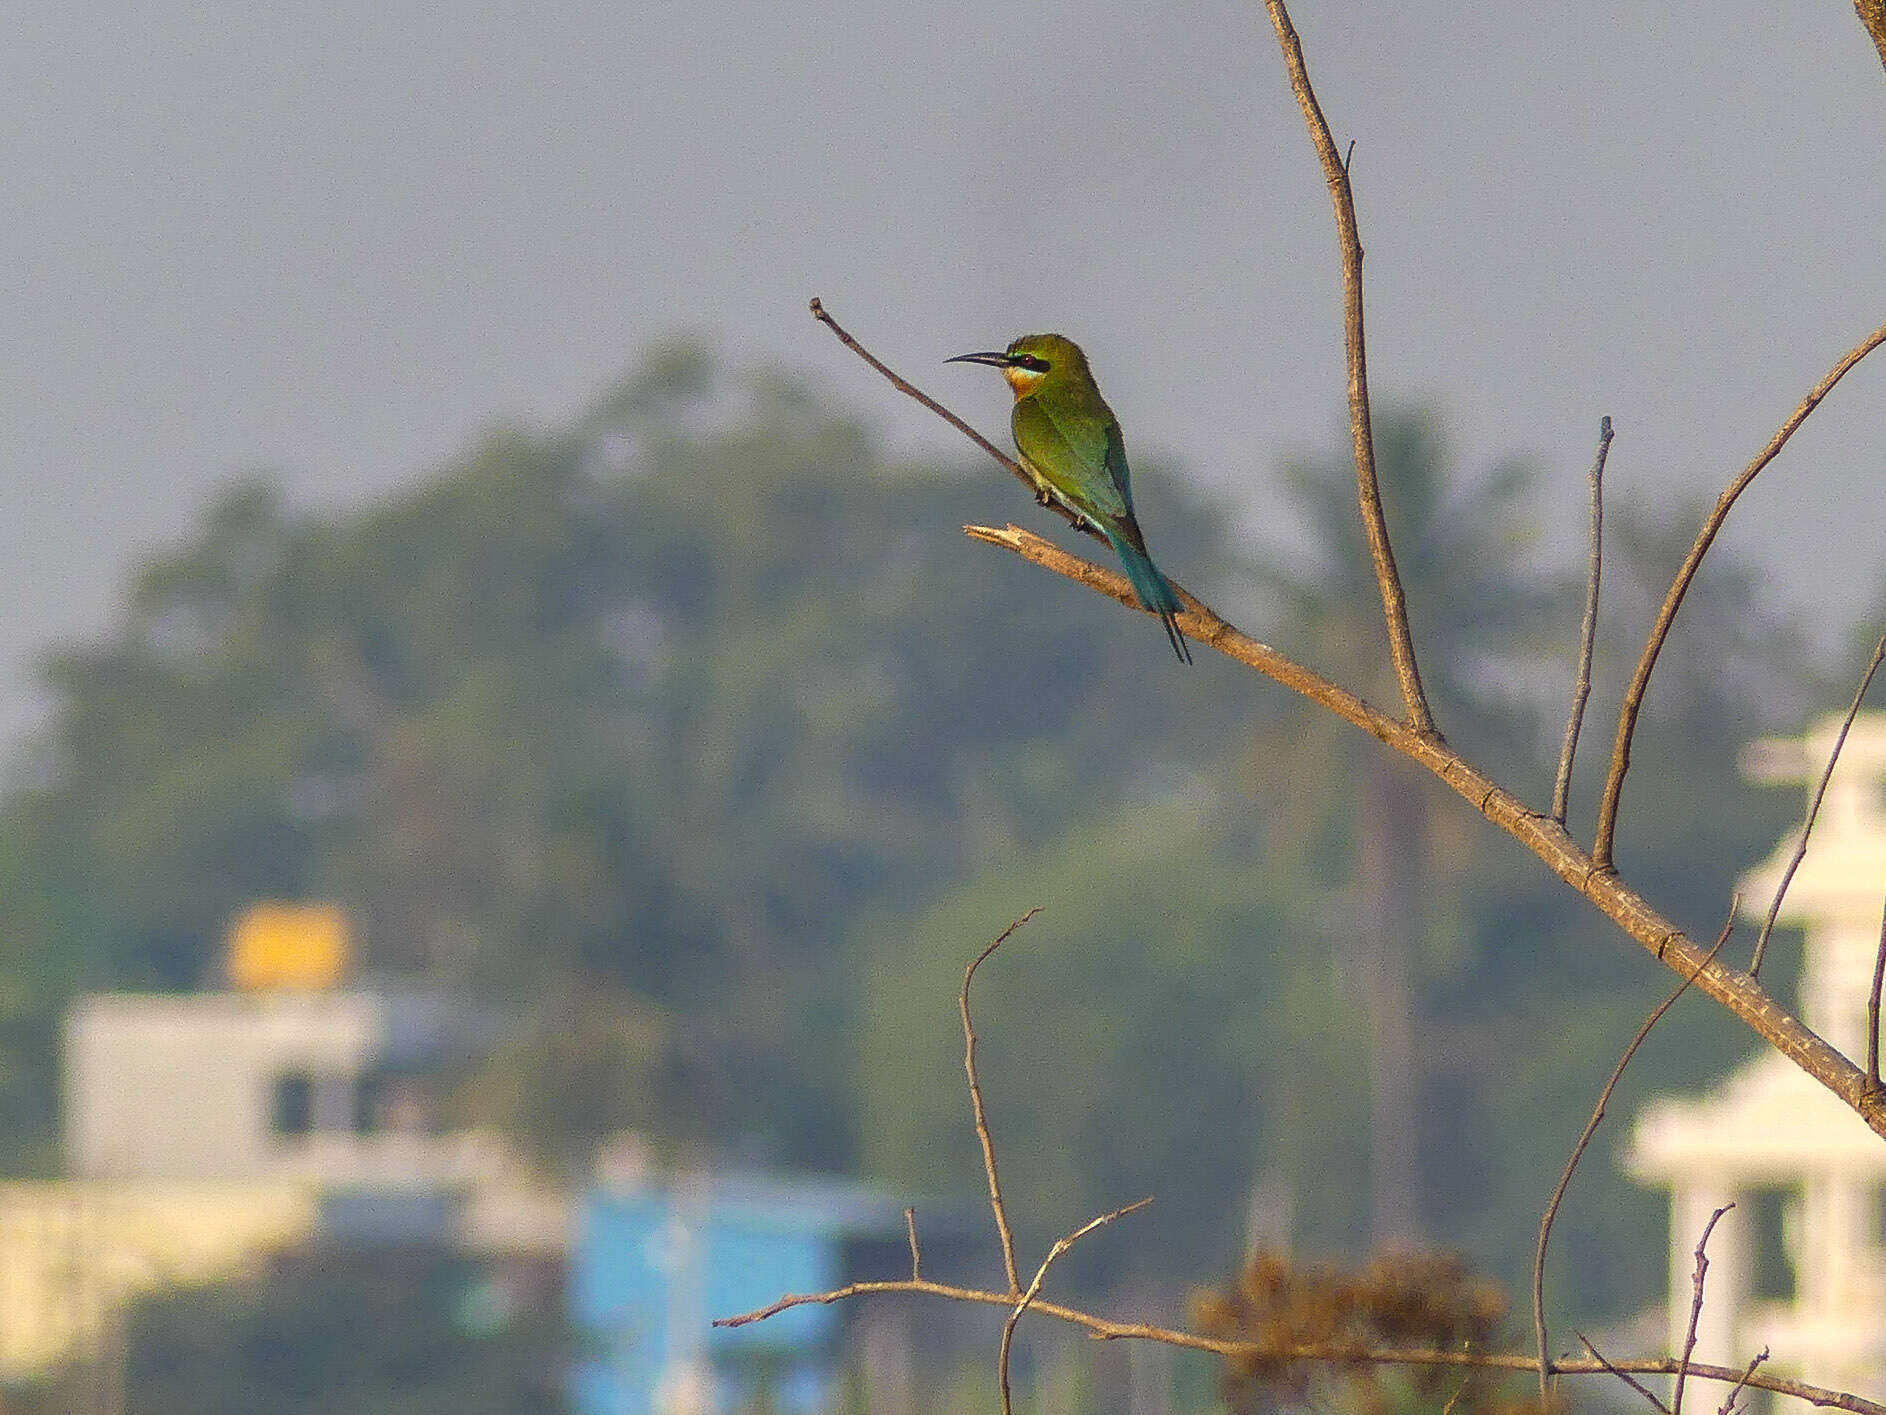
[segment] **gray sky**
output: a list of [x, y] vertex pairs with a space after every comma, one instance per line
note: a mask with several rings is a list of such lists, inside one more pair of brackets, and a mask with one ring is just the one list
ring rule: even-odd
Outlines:
[[[942, 8], [831, 0], [659, 4], [564, 0], [226, 5], [12, 0], [0, 57], [0, 568], [10, 607], [0, 626], [0, 742], [30, 717], [32, 657], [49, 642], [102, 629], [130, 565], [183, 532], [213, 487], [245, 468], [276, 467], [302, 504], [341, 505], [424, 474], [496, 419], [551, 422], [585, 402], [652, 338], [685, 329], [800, 367], [912, 451], [958, 455], [953, 433], [907, 410], [807, 318], [812, 293], [868, 343], [994, 432], [1004, 423], [1000, 385], [940, 359], [1050, 327], [1084, 342], [1141, 458], [1168, 453], [1261, 520], [1276, 510], [1268, 471], [1283, 453], [1332, 443], [1343, 397], [1337, 278], [1327, 199], [1260, 4], [1208, 0], [1186, 7], [962, 0]], [[1655, 501], [1717, 491], [1840, 353], [1886, 317], [1886, 77], [1846, 0], [1690, 0], [1631, 5], [1300, 2], [1295, 16], [1338, 140], [1351, 139], [1368, 263], [1373, 382], [1379, 398], [1437, 401], [1468, 463], [1511, 450], [1537, 454], [1558, 486], [1553, 510], [1575, 546], [1599, 414], [1617, 420], [1610, 486]], [[1778, 602], [1841, 616], [1871, 599], [1886, 570], [1886, 354], [1849, 379], [1745, 500], [1731, 543], [1762, 546]], [[991, 474], [990, 517], [1028, 517], [1012, 483]], [[1161, 550], [1183, 578], [1184, 547]]]

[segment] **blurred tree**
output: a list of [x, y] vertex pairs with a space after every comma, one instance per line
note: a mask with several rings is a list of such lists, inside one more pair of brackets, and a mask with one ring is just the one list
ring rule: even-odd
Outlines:
[[[1112, 800], [1195, 771], [1224, 725], [1242, 720], [1227, 671], [1154, 675], [1129, 622], [1065, 588], [1066, 612], [1041, 613], [1034, 576], [963, 540], [956, 527], [1015, 509], [1002, 476], [883, 466], [864, 433], [776, 375], [723, 370], [697, 347], [663, 349], [563, 430], [497, 432], [421, 488], [330, 522], [290, 514], [262, 483], [236, 486], [208, 511], [198, 535], [139, 575], [124, 623], [108, 641], [57, 656], [41, 787], [14, 800], [21, 834], [83, 886], [76, 908], [37, 907], [42, 946], [85, 965], [89, 985], [174, 987], [216, 982], [221, 930], [251, 898], [316, 894], [340, 899], [360, 921], [365, 965], [487, 995], [536, 1028], [468, 1087], [465, 1101], [569, 1156], [620, 1123], [651, 1124], [675, 1141], [753, 1144], [799, 1161], [841, 1162], [850, 1144], [840, 1037], [853, 1002], [841, 950], [856, 910], [927, 898], [1023, 841], [1056, 834]], [[1156, 486], [1150, 495], [1191, 579], [1207, 584], [1228, 568], [1216, 510]], [[611, 1085], [623, 1104], [539, 1098], [596, 1070], [571, 1052], [584, 1036], [629, 1069]]]
[[[569, 1342], [555, 1284], [481, 1267], [456, 1254], [421, 1246], [354, 1251], [314, 1250], [282, 1257], [257, 1278], [172, 1290], [140, 1298], [125, 1313], [122, 1385], [125, 1415], [297, 1415], [344, 1410], [382, 1415], [551, 1415], [563, 1409]], [[98, 1373], [79, 1370], [43, 1391], [47, 1411], [81, 1408], [75, 1396], [98, 1382]]]
[[[1509, 457], [1471, 479], [1453, 475], [1446, 446], [1431, 415], [1400, 409], [1376, 417], [1377, 467], [1430, 698], [1448, 735], [1501, 776], [1541, 740], [1539, 715], [1513, 688], [1536, 679], [1540, 663], [1567, 652], [1563, 637], [1548, 637], [1576, 601], [1563, 574], [1538, 565], [1533, 511], [1537, 477], [1532, 465]], [[1419, 940], [1447, 911], [1444, 879], [1466, 859], [1434, 831], [1435, 787], [1417, 771], [1352, 736], [1342, 725], [1302, 703], [1297, 710], [1307, 733], [1336, 740], [1353, 821], [1353, 923], [1337, 954], [1363, 1005], [1369, 1051], [1371, 1224], [1376, 1245], [1415, 1244], [1423, 1234], [1418, 1144], [1427, 1047], [1420, 1035]], [[1361, 675], [1357, 688], [1377, 704], [1398, 702], [1374, 574], [1356, 508], [1353, 464], [1347, 449], [1285, 462], [1284, 481], [1308, 532], [1314, 560], [1306, 573], [1271, 572], [1293, 609], [1288, 639], [1306, 660], [1339, 677]]]

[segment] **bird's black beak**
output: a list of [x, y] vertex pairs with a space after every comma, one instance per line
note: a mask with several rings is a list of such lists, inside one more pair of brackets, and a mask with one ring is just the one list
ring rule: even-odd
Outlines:
[[999, 368], [1009, 368], [1013, 361], [1008, 353], [1004, 351], [970, 353], [948, 359], [944, 362], [972, 362]]

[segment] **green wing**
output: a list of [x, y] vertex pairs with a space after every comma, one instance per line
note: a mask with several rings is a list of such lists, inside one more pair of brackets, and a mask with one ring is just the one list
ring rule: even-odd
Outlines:
[[1067, 504], [1091, 517], [1117, 522], [1130, 515], [1130, 502], [1123, 445], [1117, 425], [1110, 420], [1080, 415], [1057, 417], [1036, 398], [1023, 398], [1015, 403], [1011, 424], [1019, 451]]
[[1129, 466], [1127, 461], [1122, 434], [1117, 423], [1109, 422], [1107, 429], [1107, 442], [1105, 458], [1105, 465], [1113, 482], [1117, 486], [1124, 505], [1126, 515], [1130, 520], [1134, 515]]

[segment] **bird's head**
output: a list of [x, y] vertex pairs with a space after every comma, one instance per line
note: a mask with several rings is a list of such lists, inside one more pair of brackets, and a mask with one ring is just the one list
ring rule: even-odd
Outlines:
[[1018, 337], [1004, 351], [972, 353], [954, 357], [946, 362], [974, 362], [1000, 369], [1018, 399], [1034, 390], [1043, 380], [1053, 374], [1086, 373], [1086, 362], [1081, 350], [1074, 342], [1058, 334], [1035, 334]]

